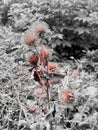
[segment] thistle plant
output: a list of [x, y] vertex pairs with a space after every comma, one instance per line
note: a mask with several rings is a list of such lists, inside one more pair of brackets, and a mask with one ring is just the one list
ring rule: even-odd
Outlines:
[[[47, 24], [41, 21], [38, 21], [37, 23], [36, 21], [29, 32], [28, 30], [24, 36], [25, 43], [29, 46], [31, 46], [35, 51], [28, 55], [28, 60], [32, 67], [32, 71], [34, 80], [38, 83], [37, 84], [34, 90], [34, 92], [35, 98], [39, 105], [40, 106], [34, 107], [33, 107], [30, 109], [29, 110], [30, 113], [36, 113], [37, 109], [39, 109], [39, 111], [37, 114], [41, 112], [45, 113], [44, 114], [49, 112], [51, 109], [51, 102], [53, 102], [53, 98], [55, 95], [56, 94], [58, 95], [57, 100], [57, 102], [70, 103], [74, 102], [75, 98], [74, 91], [69, 86], [69, 82], [70, 82], [72, 78], [76, 78], [79, 74], [80, 73], [80, 69], [79, 67], [71, 74], [69, 74], [69, 67], [66, 67], [66, 69], [62, 71], [64, 72], [59, 71], [61, 68], [58, 63], [49, 61], [49, 57], [53, 55], [52, 54], [51, 48], [49, 48], [47, 44], [47, 47], [44, 42], [45, 38], [45, 34], [49, 28]], [[54, 85], [56, 88], [55, 84], [58, 84], [57, 91], [54, 91]], [[57, 80], [58, 79], [57, 83], [55, 80]], [[54, 108], [56, 109], [56, 105]], [[40, 42], [37, 41], [39, 40]], [[59, 81], [61, 82], [58, 82]]]

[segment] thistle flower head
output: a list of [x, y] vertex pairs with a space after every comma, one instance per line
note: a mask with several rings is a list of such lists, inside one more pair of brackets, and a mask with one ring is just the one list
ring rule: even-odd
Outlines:
[[72, 91], [73, 90], [64, 90], [66, 91], [61, 91], [60, 94], [60, 98], [61, 102], [71, 103], [69, 102], [74, 101], [74, 95]]
[[44, 47], [40, 50], [40, 57], [43, 58], [48, 58], [50, 53], [50, 50]]
[[38, 33], [47, 32], [48, 28], [48, 26], [45, 22], [41, 21], [38, 21], [34, 23], [33, 26], [34, 29], [36, 33]]
[[37, 64], [39, 59], [39, 55], [37, 54], [30, 54], [28, 57], [28, 61], [32, 64]]
[[37, 39], [37, 38], [36, 34], [30, 31], [28, 32], [24, 35], [24, 41], [27, 43], [25, 44], [32, 45]]
[[49, 71], [57, 69], [58, 66], [57, 63], [50, 62], [48, 65], [48, 70], [51, 70]]

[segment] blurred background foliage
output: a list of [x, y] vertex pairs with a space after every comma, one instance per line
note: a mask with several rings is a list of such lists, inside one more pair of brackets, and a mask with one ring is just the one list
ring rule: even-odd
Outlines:
[[2, 25], [7, 26], [11, 26], [14, 32], [17, 32], [21, 34], [25, 32], [27, 29], [31, 28], [33, 23], [38, 20], [41, 20], [45, 22], [49, 25], [49, 32], [46, 38], [46, 43], [54, 49], [54, 58], [58, 61], [61, 59], [65, 60], [67, 58], [71, 59], [69, 58], [72, 56], [76, 58], [80, 58], [81, 56], [85, 55], [88, 50], [97, 50], [98, 48], [98, 0], [47, 0], [20, 0], [4, 0], [0, 1], [0, 20]]

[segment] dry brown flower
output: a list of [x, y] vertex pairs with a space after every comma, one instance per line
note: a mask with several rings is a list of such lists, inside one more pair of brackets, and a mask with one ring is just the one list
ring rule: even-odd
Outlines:
[[24, 35], [24, 39], [26, 43], [26, 44], [31, 45], [37, 40], [37, 38], [36, 34], [30, 31], [28, 32]]

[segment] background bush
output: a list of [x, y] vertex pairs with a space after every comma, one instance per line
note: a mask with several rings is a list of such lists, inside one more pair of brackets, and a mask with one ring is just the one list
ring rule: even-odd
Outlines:
[[90, 50], [97, 49], [98, 47], [98, 1], [96, 0], [81, 0], [83, 1], [77, 0], [61, 0], [63, 1], [55, 0], [39, 0], [31, 1], [33, 0], [27, 1], [28, 0], [22, 1], [17, 0], [11, 1], [3, 1], [2, 4], [1, 22], [5, 25], [10, 25], [13, 29], [13, 31], [20, 32], [20, 33], [25, 31], [29, 28], [31, 28], [32, 24], [37, 20], [41, 20], [45, 21], [49, 25], [51, 32], [48, 39], [46, 39], [47, 43], [52, 46], [52, 47], [55, 51], [56, 55], [56, 60], [58, 60], [61, 58], [71, 58], [69, 57], [73, 56], [76, 58], [80, 58], [86, 51], [90, 49]]

